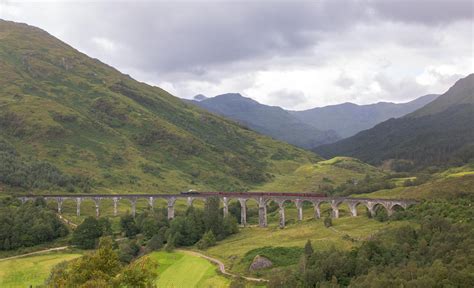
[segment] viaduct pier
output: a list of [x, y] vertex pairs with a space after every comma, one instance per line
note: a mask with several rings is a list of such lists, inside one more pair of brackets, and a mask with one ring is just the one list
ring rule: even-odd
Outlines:
[[150, 208], [154, 208], [155, 199], [166, 199], [168, 218], [171, 219], [175, 217], [175, 210], [174, 206], [177, 199], [186, 199], [188, 206], [192, 205], [194, 200], [198, 199], [204, 201], [212, 197], [218, 197], [223, 205], [223, 213], [225, 218], [229, 213], [229, 202], [233, 199], [237, 200], [241, 206], [241, 225], [247, 225], [247, 202], [251, 201], [255, 201], [258, 206], [259, 222], [260, 227], [267, 227], [267, 207], [272, 202], [276, 203], [279, 208], [279, 223], [282, 228], [285, 226], [285, 203], [294, 203], [296, 207], [298, 221], [302, 221], [303, 217], [303, 205], [305, 202], [311, 204], [314, 209], [314, 218], [321, 218], [320, 204], [327, 203], [331, 206], [331, 216], [334, 218], [339, 218], [339, 207], [345, 204], [353, 217], [357, 216], [357, 209], [358, 205], [364, 205], [373, 217], [378, 206], [385, 209], [390, 216], [396, 207], [400, 207], [405, 209], [409, 206], [417, 203], [415, 200], [389, 199], [353, 198], [345, 197], [328, 197], [324, 195], [312, 193], [287, 193], [265, 192], [184, 192], [180, 194], [70, 194], [58, 195], [27, 195], [17, 197], [23, 202], [34, 200], [40, 198], [57, 203], [57, 212], [61, 214], [64, 201], [75, 201], [76, 205], [76, 212], [79, 217], [81, 213], [81, 204], [84, 200], [89, 199], [95, 203], [96, 216], [100, 216], [100, 206], [101, 200], [110, 199], [113, 201], [114, 209], [114, 215], [117, 216], [119, 201], [125, 200], [130, 202], [132, 215], [136, 214], [136, 204], [138, 199], [146, 199]]

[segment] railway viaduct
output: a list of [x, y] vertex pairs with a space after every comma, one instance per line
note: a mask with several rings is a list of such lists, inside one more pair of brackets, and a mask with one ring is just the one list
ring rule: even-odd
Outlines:
[[114, 215], [117, 216], [118, 212], [117, 208], [120, 200], [128, 200], [131, 205], [131, 212], [134, 216], [136, 212], [136, 204], [138, 199], [146, 199], [151, 209], [156, 199], [163, 199], [167, 201], [167, 206], [168, 218], [171, 219], [175, 217], [175, 210], [174, 206], [177, 199], [183, 199], [187, 200], [188, 207], [192, 205], [194, 200], [198, 199], [205, 201], [211, 197], [217, 197], [222, 201], [224, 217], [228, 216], [229, 210], [229, 203], [231, 199], [237, 199], [241, 206], [241, 225], [247, 225], [247, 201], [254, 201], [258, 204], [259, 218], [259, 227], [267, 227], [267, 207], [272, 201], [279, 205], [279, 214], [280, 218], [279, 223], [282, 228], [285, 226], [285, 203], [292, 202], [296, 205], [298, 221], [303, 220], [303, 204], [306, 202], [311, 204], [314, 208], [314, 218], [321, 218], [320, 204], [324, 203], [328, 203], [331, 208], [333, 218], [339, 218], [339, 207], [346, 204], [352, 216], [357, 216], [357, 206], [362, 205], [366, 207], [372, 216], [374, 216], [376, 207], [380, 206], [387, 210], [388, 215], [392, 214], [397, 206], [405, 209], [417, 202], [413, 200], [380, 199], [360, 198], [336, 197], [327, 197], [323, 195], [308, 193], [283, 193], [261, 192], [188, 192], [190, 193], [172, 194], [122, 194], [118, 195], [110, 194], [85, 194], [53, 195], [30, 195], [18, 197], [23, 203], [27, 201], [42, 198], [49, 202], [51, 200], [56, 201], [58, 213], [62, 214], [62, 206], [65, 201], [76, 201], [76, 213], [80, 217], [81, 209], [81, 204], [85, 199], [89, 199], [93, 200], [95, 204], [96, 216], [100, 216], [100, 201], [106, 199], [111, 199], [114, 204]]

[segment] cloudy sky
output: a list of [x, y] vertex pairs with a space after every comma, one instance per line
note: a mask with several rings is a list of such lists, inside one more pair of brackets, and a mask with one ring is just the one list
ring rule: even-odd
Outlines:
[[139, 80], [159, 86], [180, 97], [190, 98], [196, 94], [214, 95], [231, 92], [237, 92], [267, 104], [298, 110], [344, 102], [366, 104], [381, 101], [404, 102], [429, 93], [442, 93], [458, 79], [474, 71], [474, 2], [469, 0], [378, 0], [276, 1], [265, 0], [259, 1], [105, 1], [22, 1], [0, 0], [0, 18], [38, 26], [83, 52], [113, 66]]

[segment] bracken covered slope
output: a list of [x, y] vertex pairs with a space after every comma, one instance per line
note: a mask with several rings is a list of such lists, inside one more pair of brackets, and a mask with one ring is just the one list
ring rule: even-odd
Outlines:
[[257, 134], [222, 118], [185, 103], [159, 88], [140, 83], [112, 68], [79, 52], [40, 29], [26, 25], [0, 20], [0, 191], [45, 191], [138, 192], [175, 193], [185, 189], [204, 189], [241, 190], [270, 181], [276, 175], [293, 170], [302, 165], [317, 161], [319, 156]]

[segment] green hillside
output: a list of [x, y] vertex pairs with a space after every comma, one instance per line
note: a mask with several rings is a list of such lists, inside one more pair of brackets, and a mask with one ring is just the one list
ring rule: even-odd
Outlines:
[[151, 192], [162, 193], [193, 189], [220, 189], [224, 190], [245, 189], [271, 181], [276, 176], [293, 170], [302, 165], [315, 162], [320, 159], [313, 154], [257, 134], [234, 123], [185, 103], [159, 88], [140, 83], [95, 59], [90, 58], [41, 30], [27, 25], [0, 20], [0, 191], [36, 191]]
[[375, 178], [379, 178], [385, 175], [383, 171], [361, 161], [357, 159], [348, 157], [336, 157], [329, 160], [321, 161], [317, 163], [303, 165], [297, 169], [289, 173], [283, 174], [276, 177], [273, 182], [266, 183], [256, 188], [260, 191], [293, 192], [305, 191], [314, 192], [329, 192], [329, 190], [349, 181], [357, 181], [363, 179], [368, 176]]
[[380, 124], [371, 129], [363, 131], [352, 137], [328, 145], [324, 145], [316, 148], [316, 152], [328, 157], [340, 155], [355, 157], [372, 164], [380, 164], [385, 161], [394, 159], [403, 161], [393, 161], [392, 169], [401, 170], [432, 166], [448, 167], [454, 165], [462, 165], [468, 163], [474, 156], [474, 73], [458, 81], [445, 93], [424, 107], [404, 117], [396, 119], [391, 119]]

